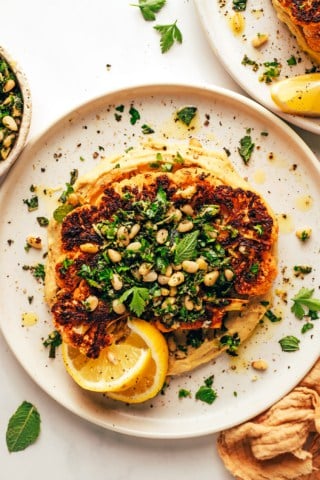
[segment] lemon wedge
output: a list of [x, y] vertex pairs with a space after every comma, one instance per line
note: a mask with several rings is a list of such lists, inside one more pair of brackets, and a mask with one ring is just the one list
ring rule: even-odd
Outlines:
[[151, 358], [151, 350], [137, 338], [132, 338], [130, 334], [123, 343], [111, 345], [103, 350], [97, 359], [88, 358], [77, 349], [65, 343], [62, 344], [62, 354], [66, 370], [77, 384], [84, 389], [97, 392], [105, 392], [116, 391], [127, 388], [134, 384], [148, 365]]
[[128, 388], [115, 392], [115, 391], [106, 393], [110, 398], [131, 404], [144, 402], [156, 396], [160, 391], [164, 384], [168, 370], [168, 362], [169, 356], [167, 343], [163, 335], [151, 324], [143, 320], [135, 319], [127, 322], [132, 332], [131, 339], [135, 344], [139, 344], [150, 349], [151, 355], [144, 369], [137, 376], [133, 385]]
[[308, 116], [320, 116], [320, 73], [315, 73], [313, 74], [306, 74], [286, 79], [273, 84], [271, 88], [271, 98], [283, 112], [292, 114]]

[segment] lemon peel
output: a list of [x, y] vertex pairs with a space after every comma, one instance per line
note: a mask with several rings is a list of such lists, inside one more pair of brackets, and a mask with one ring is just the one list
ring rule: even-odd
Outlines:
[[307, 116], [320, 116], [320, 73], [315, 73], [313, 74], [309, 74], [301, 75], [283, 80], [273, 84], [270, 91], [272, 99], [275, 103], [283, 112], [293, 114]]

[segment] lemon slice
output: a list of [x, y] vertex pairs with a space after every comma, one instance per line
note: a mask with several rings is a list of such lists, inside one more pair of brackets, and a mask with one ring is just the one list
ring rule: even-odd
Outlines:
[[151, 357], [151, 350], [144, 344], [138, 342], [139, 339], [132, 339], [130, 335], [123, 343], [111, 345], [103, 350], [97, 359], [92, 359], [83, 354], [77, 349], [65, 343], [62, 346], [62, 354], [66, 370], [77, 384], [84, 389], [97, 392], [106, 392], [115, 391], [129, 387], [135, 383], [137, 378], [146, 368]]
[[149, 348], [151, 352], [151, 357], [148, 361], [143, 371], [138, 374], [134, 383], [128, 388], [115, 392], [108, 392], [107, 395], [113, 399], [128, 403], [142, 403], [156, 396], [160, 391], [164, 384], [168, 370], [168, 360], [169, 356], [167, 343], [163, 335], [153, 325], [143, 320], [135, 319], [128, 322], [128, 324], [133, 333], [131, 340], [142, 342], [142, 345]]
[[286, 79], [273, 84], [271, 88], [271, 97], [278, 107], [284, 112], [292, 114], [310, 116], [320, 116], [320, 74], [314, 73], [316, 74], [310, 74], [302, 75]]

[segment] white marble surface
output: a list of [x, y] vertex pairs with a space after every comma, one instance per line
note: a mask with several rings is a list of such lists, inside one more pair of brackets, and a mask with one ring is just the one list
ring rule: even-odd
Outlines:
[[[63, 114], [80, 103], [117, 87], [149, 82], [176, 81], [216, 84], [242, 93], [240, 89], [223, 70], [213, 53], [202, 30], [192, 0], [167, 0], [167, 6], [158, 14], [157, 23], [172, 23], [176, 18], [184, 37], [182, 45], [176, 45], [165, 55], [160, 53], [158, 33], [153, 30], [153, 24], [144, 21], [137, 9], [130, 6], [128, 0], [59, 0], [43, 2], [39, 0], [12, 0], [1, 3], [1, 44], [19, 61], [29, 80], [33, 99], [33, 117], [30, 136], [30, 141]], [[0, 335], [1, 383], [0, 435], [1, 479], [10, 479], [39, 480], [105, 478], [116, 480], [178, 479], [227, 480], [231, 478], [220, 461], [215, 448], [216, 435], [199, 438], [169, 441], [134, 438], [104, 430], [71, 414], [45, 394], [26, 374]], [[23, 400], [28, 400], [38, 407], [42, 421], [41, 434], [36, 443], [23, 452], [8, 454], [5, 441], [5, 430], [9, 417]], [[320, 141], [316, 135], [296, 129], [299, 133], [320, 158]]]

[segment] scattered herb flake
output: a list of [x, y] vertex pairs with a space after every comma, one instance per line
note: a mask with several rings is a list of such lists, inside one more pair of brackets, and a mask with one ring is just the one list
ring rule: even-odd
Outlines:
[[181, 388], [178, 393], [178, 398], [184, 398], [191, 397], [191, 393], [190, 391], [183, 388]]
[[299, 350], [299, 346], [300, 340], [294, 336], [286, 336], [279, 340], [279, 343], [281, 347], [282, 351], [287, 352], [293, 352]]
[[37, 195], [33, 195], [30, 199], [23, 199], [23, 203], [27, 205], [29, 213], [30, 212], [38, 209], [39, 203], [38, 197]]
[[40, 226], [44, 227], [48, 226], [49, 222], [48, 218], [41, 216], [42, 217], [37, 217], [37, 221]]
[[240, 147], [238, 147], [238, 150], [239, 154], [243, 160], [246, 165], [248, 164], [254, 149], [255, 145], [252, 141], [252, 139], [250, 135], [245, 135], [244, 137], [240, 139]]
[[75, 207], [70, 204], [65, 204], [56, 208], [53, 213], [53, 217], [58, 223], [62, 223], [63, 220], [67, 214], [71, 212], [74, 208]]
[[194, 118], [197, 112], [197, 107], [192, 106], [188, 106], [181, 109], [177, 112], [177, 118], [183, 123], [188, 126], [189, 126], [192, 121]]
[[314, 328], [314, 327], [313, 323], [309, 322], [306, 322], [301, 329], [301, 333], [303, 334], [310, 330]]
[[216, 391], [212, 389], [212, 386], [209, 386], [205, 384], [205, 385], [200, 386], [200, 387], [196, 393], [195, 396], [196, 399], [211, 405], [216, 399], [217, 395]]
[[148, 135], [146, 134], [150, 134], [154, 133], [154, 131], [149, 125], [145, 124], [143, 124], [141, 128], [142, 128], [142, 133]]
[[294, 55], [290, 55], [292, 56], [287, 60], [287, 64], [290, 66], [292, 66], [297, 65], [297, 61], [295, 56]]
[[274, 323], [278, 322], [282, 320], [282, 318], [274, 314], [274, 312], [272, 310], [268, 309], [265, 313], [265, 315], [264, 315], [267, 319], [273, 323]]
[[242, 11], [246, 10], [247, 2], [247, 0], [233, 0], [232, 3], [232, 9], [236, 11]]
[[129, 111], [130, 119], [130, 123], [133, 125], [135, 125], [138, 120], [140, 119], [140, 115], [139, 111], [132, 106], [131, 106]]
[[53, 331], [48, 335], [47, 339], [43, 341], [43, 345], [46, 347], [50, 347], [49, 350], [49, 358], [55, 358], [56, 354], [56, 348], [61, 345], [62, 341], [61, 335], [57, 330]]

